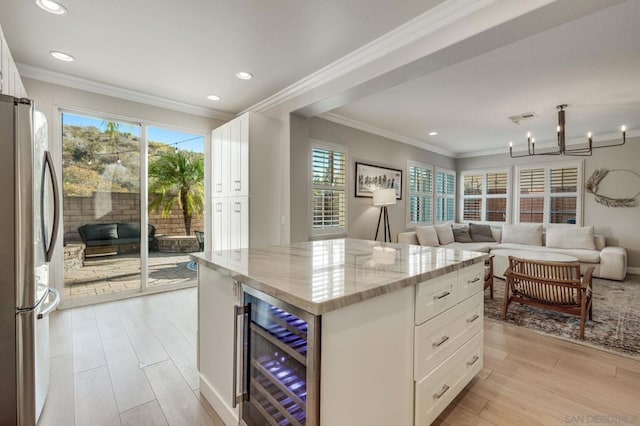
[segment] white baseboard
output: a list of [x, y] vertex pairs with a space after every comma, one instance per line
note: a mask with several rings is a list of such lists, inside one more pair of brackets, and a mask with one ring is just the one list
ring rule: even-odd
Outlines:
[[200, 391], [205, 398], [211, 405], [227, 426], [238, 425], [239, 423], [239, 414], [238, 409], [234, 409], [227, 406], [217, 391], [215, 391], [208, 381], [200, 375]]
[[640, 267], [627, 267], [627, 273], [632, 274], [636, 274], [640, 275]]

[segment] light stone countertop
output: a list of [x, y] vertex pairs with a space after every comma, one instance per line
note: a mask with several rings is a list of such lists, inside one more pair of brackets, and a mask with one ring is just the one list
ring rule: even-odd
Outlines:
[[315, 315], [319, 315], [418, 283], [483, 261], [488, 255], [483, 253], [442, 248], [378, 242], [348, 238], [342, 239], [313, 241], [266, 247], [190, 254], [191, 259], [198, 262], [199, 266], [214, 269], [253, 288]]

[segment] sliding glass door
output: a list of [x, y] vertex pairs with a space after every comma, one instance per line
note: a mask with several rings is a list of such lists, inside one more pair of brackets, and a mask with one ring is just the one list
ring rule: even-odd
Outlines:
[[151, 246], [148, 263], [149, 272], [147, 286], [149, 287], [197, 284], [196, 263], [190, 261], [188, 253], [203, 250], [204, 244], [204, 137], [168, 129], [147, 126], [148, 154], [148, 211], [149, 223], [155, 233]]
[[141, 279], [140, 267], [141, 263], [140, 249], [141, 245], [140, 160], [141, 126], [135, 124], [108, 120], [76, 114], [62, 113], [62, 163], [64, 243], [64, 299], [95, 297], [101, 299], [111, 294], [128, 291], [140, 291]]
[[196, 285], [197, 281], [196, 265], [189, 261], [188, 253], [200, 251], [203, 247], [204, 181], [204, 136], [71, 112], [62, 112], [62, 160], [64, 247], [64, 302], [67, 306], [115, 299], [145, 292]]

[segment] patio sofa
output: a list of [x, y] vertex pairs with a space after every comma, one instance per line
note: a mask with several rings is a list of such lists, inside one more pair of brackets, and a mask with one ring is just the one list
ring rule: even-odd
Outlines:
[[[109, 223], [107, 224], [89, 224], [79, 227], [78, 230], [84, 244], [89, 252], [85, 251], [85, 255], [92, 254], [110, 252], [121, 252], [122, 246], [139, 244], [141, 232], [139, 223]], [[155, 240], [155, 227], [152, 225], [148, 225], [148, 240], [150, 245]], [[95, 251], [90, 249], [95, 247]]]
[[[469, 225], [446, 223], [441, 225], [417, 227], [415, 231], [398, 233], [398, 242], [412, 244], [441, 247], [490, 253], [496, 250], [517, 257], [527, 251], [563, 254], [578, 258], [583, 274], [589, 266], [594, 266], [593, 276], [613, 280], [625, 280], [627, 269], [627, 253], [623, 247], [606, 246], [605, 236], [593, 234], [593, 226], [581, 227], [562, 225], [550, 227], [545, 231], [541, 225], [531, 224], [504, 225], [500, 228], [473, 224]], [[496, 256], [493, 267], [498, 277], [508, 266], [508, 256]]]

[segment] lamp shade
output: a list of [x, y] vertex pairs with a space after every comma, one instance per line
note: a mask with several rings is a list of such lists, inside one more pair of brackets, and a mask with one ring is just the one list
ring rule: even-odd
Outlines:
[[377, 206], [390, 205], [396, 204], [396, 192], [394, 188], [387, 188], [385, 189], [380, 189], [373, 191], [373, 205]]

